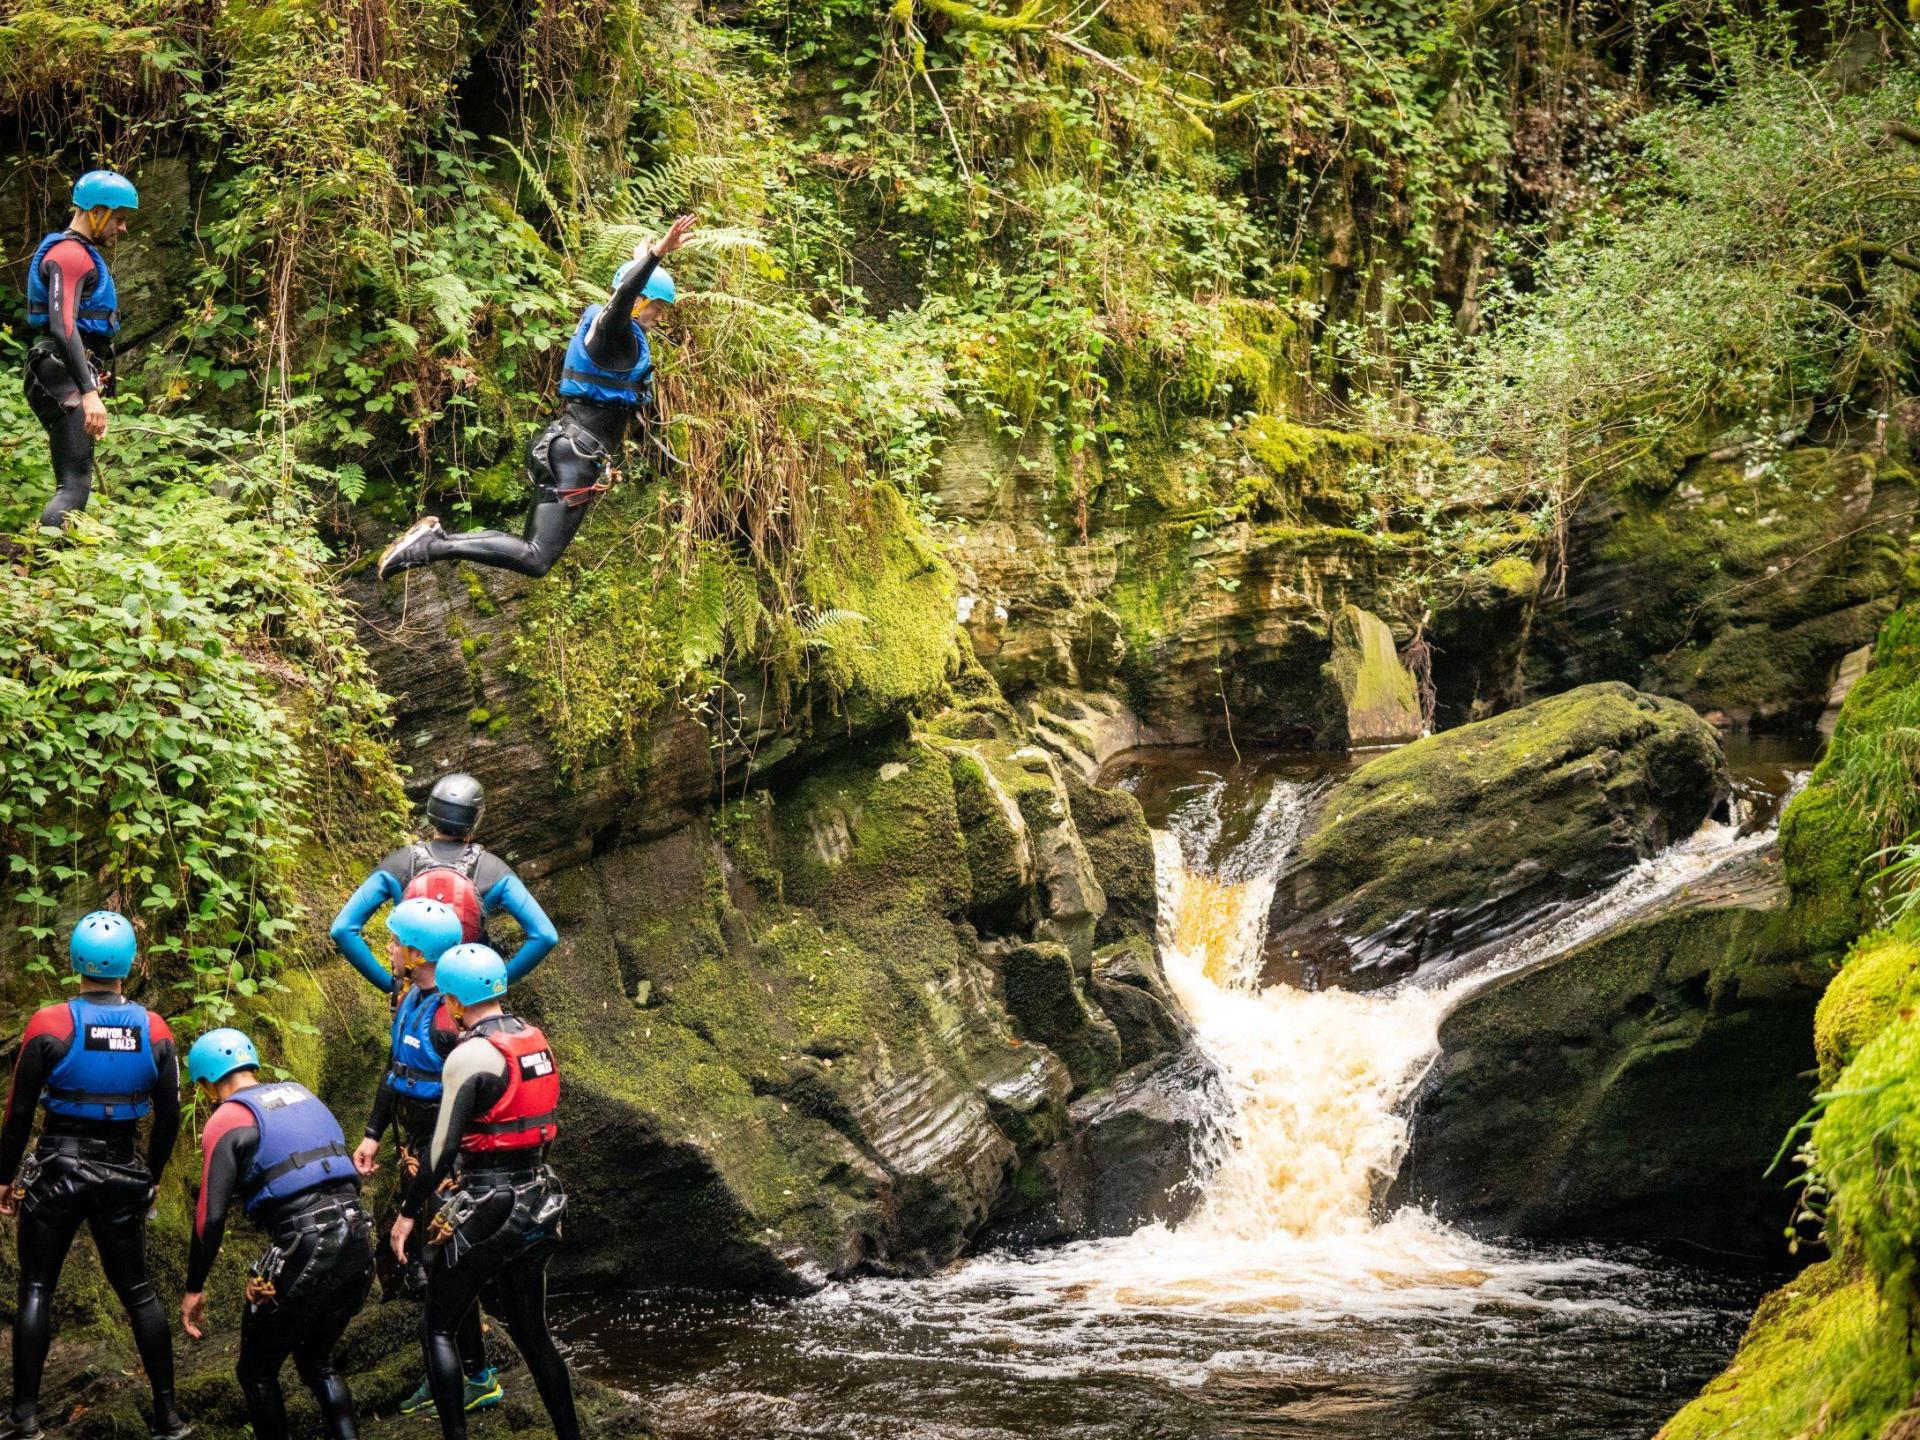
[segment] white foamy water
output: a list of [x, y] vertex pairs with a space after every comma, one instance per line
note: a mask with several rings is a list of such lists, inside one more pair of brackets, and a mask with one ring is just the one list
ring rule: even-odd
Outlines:
[[1602, 1276], [1609, 1266], [1589, 1259], [1555, 1259], [1476, 1241], [1416, 1209], [1381, 1218], [1376, 1207], [1406, 1151], [1411, 1096], [1439, 1053], [1439, 1025], [1469, 994], [1591, 941], [1772, 841], [1771, 829], [1742, 836], [1736, 824], [1706, 823], [1694, 836], [1625, 872], [1612, 886], [1494, 946], [1459, 959], [1437, 984], [1430, 978], [1369, 992], [1261, 986], [1259, 973], [1276, 879], [1324, 782], [1275, 782], [1245, 841], [1216, 856], [1222, 830], [1218, 801], [1155, 833], [1162, 960], [1169, 983], [1193, 1022], [1197, 1042], [1219, 1070], [1218, 1106], [1202, 1143], [1202, 1199], [1185, 1222], [1031, 1255], [983, 1257], [931, 1285], [957, 1299], [982, 1287], [1009, 1287], [1053, 1315], [1062, 1310], [1111, 1315], [1145, 1309], [1291, 1324], [1482, 1306], [1610, 1307], [1615, 1300], [1568, 1295], [1569, 1284]]
[[674, 1440], [753, 1434], [789, 1440], [1181, 1440], [1228, 1435], [1266, 1440], [1380, 1440], [1412, 1434], [1444, 1440], [1553, 1434], [1567, 1440], [1647, 1433], [1728, 1354], [1750, 1296], [1632, 1252], [1483, 1244], [1415, 1209], [1380, 1217], [1377, 1202], [1406, 1149], [1408, 1101], [1435, 1058], [1444, 1017], [1473, 990], [1542, 963], [1634, 916], [1772, 838], [1714, 825], [1622, 876], [1614, 886], [1421, 982], [1367, 993], [1263, 987], [1258, 976], [1275, 880], [1324, 781], [1275, 780], [1246, 832], [1227, 839], [1226, 782], [1213, 776], [1156, 836], [1163, 966], [1218, 1076], [1201, 1145], [1200, 1202], [1182, 1224], [1037, 1251], [988, 1253], [928, 1279], [852, 1281], [789, 1306], [688, 1316], [642, 1302], [596, 1331], [631, 1336], [636, 1378], [673, 1370], [650, 1393], [660, 1434]]

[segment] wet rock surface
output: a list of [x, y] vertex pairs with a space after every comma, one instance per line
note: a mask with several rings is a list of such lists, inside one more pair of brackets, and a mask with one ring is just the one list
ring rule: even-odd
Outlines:
[[1531, 1237], [1596, 1236], [1686, 1241], [1729, 1253], [1780, 1255], [1793, 1202], [1785, 1173], [1766, 1173], [1784, 1137], [1806, 1109], [1814, 1060], [1813, 1015], [1827, 978], [1824, 967], [1804, 961], [1793, 942], [1776, 856], [1767, 851], [1734, 874], [1718, 875], [1676, 904], [1466, 1000], [1440, 1028], [1441, 1053], [1416, 1099], [1410, 1149], [1388, 1202], [1419, 1204], [1480, 1234]]
[[1753, 458], [1703, 456], [1680, 468], [1666, 488], [1595, 492], [1575, 518], [1565, 597], [1542, 607], [1529, 669], [1536, 689], [1555, 689], [1593, 679], [1617, 679], [1681, 699], [1729, 724], [1776, 730], [1810, 726], [1820, 716], [1844, 656], [1871, 642], [1897, 601], [1911, 545], [1916, 493], [1911, 474], [1893, 459], [1811, 445]]
[[1623, 869], [1692, 832], [1724, 799], [1730, 785], [1717, 733], [1686, 706], [1614, 683], [1590, 686], [1423, 740], [1369, 761], [1329, 795], [1276, 885], [1265, 965], [1268, 981], [1369, 988], [1496, 939], [1522, 919], [1596, 890]]
[[[364, 640], [395, 703], [397, 736], [421, 791], [445, 768], [469, 769], [490, 789], [484, 838], [521, 867], [560, 928], [563, 944], [514, 998], [555, 1039], [568, 1089], [558, 1164], [574, 1192], [575, 1237], [556, 1264], [562, 1282], [631, 1283], [670, 1277], [790, 1293], [854, 1272], [912, 1273], [941, 1265], [989, 1235], [1077, 1235], [1103, 1210], [1091, 1198], [1108, 1168], [1145, 1169], [1168, 1188], [1192, 1165], [1163, 1126], [1105, 1127], [1094, 1145], [1072, 1097], [1096, 1097], [1127, 1066], [1144, 1071], [1187, 1044], [1187, 1025], [1153, 964], [1152, 842], [1132, 797], [1095, 789], [1057, 749], [1036, 744], [986, 674], [960, 663], [948, 692], [924, 697], [925, 732], [886, 718], [792, 732], [772, 780], [733, 800], [703, 726], [670, 712], [637, 760], [555, 775], [509, 663], [519, 579], [438, 566], [386, 587], [355, 577]], [[1092, 704], [1069, 712], [1111, 723], [1125, 712]]]

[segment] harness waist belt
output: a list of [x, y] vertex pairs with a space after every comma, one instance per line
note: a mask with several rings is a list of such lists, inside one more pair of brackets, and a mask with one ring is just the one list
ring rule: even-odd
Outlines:
[[469, 1123], [468, 1134], [507, 1134], [538, 1130], [544, 1126], [555, 1123], [557, 1111], [549, 1111], [542, 1114], [494, 1122], [475, 1121]]
[[283, 1243], [309, 1233], [331, 1228], [340, 1224], [350, 1225], [367, 1221], [368, 1217], [359, 1200], [336, 1200], [289, 1217], [274, 1227], [272, 1237], [275, 1243]]
[[508, 1168], [500, 1167], [468, 1167], [463, 1165], [458, 1172], [459, 1181], [465, 1184], [482, 1183], [492, 1186], [517, 1186], [533, 1183], [543, 1178], [543, 1170], [523, 1167]]
[[49, 1086], [43, 1093], [50, 1098], [71, 1103], [82, 1103], [115, 1106], [130, 1106], [149, 1103], [151, 1099], [151, 1092], [113, 1094], [85, 1091]]
[[399, 1061], [393, 1061], [390, 1065], [390, 1074], [400, 1079], [440, 1083], [443, 1079], [443, 1071], [431, 1071], [411, 1066]]
[[349, 1153], [343, 1145], [330, 1142], [328, 1144], [303, 1151], [293, 1153], [263, 1172], [254, 1183], [263, 1186], [314, 1161], [334, 1156], [346, 1157]]
[[117, 1158], [133, 1158], [135, 1151], [134, 1137], [130, 1134], [124, 1139], [104, 1137], [42, 1134], [38, 1142], [38, 1150], [86, 1158], [112, 1159]]

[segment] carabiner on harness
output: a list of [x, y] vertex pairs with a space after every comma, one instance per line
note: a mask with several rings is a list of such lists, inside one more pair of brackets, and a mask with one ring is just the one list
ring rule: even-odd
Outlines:
[[442, 1246], [453, 1240], [460, 1229], [473, 1215], [478, 1203], [473, 1195], [465, 1190], [458, 1190], [447, 1197], [428, 1225], [426, 1239], [428, 1246]]
[[277, 1297], [277, 1281], [287, 1260], [286, 1250], [276, 1244], [269, 1247], [251, 1266], [244, 1294], [245, 1300], [251, 1308], [258, 1309], [274, 1302]]

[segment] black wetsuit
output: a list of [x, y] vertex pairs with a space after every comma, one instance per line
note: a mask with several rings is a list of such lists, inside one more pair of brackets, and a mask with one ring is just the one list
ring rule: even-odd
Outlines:
[[[621, 455], [636, 407], [598, 404], [569, 398], [559, 416], [529, 442], [526, 465], [532, 493], [522, 535], [493, 530], [437, 534], [392, 569], [393, 573], [419, 565], [451, 560], [507, 569], [535, 577], [545, 576], [574, 538], [607, 468]], [[638, 363], [632, 325], [632, 314], [658, 262], [651, 255], [635, 265], [615, 292], [586, 338], [588, 352], [596, 364], [612, 371]]]
[[[379, 1084], [365, 1136], [379, 1142], [391, 1126], [395, 1131], [401, 1173], [398, 1200], [426, 1160], [433, 1132], [437, 1107], [395, 1094], [388, 1071]], [[402, 1265], [387, 1246], [381, 1246], [377, 1257], [388, 1300], [410, 1292], [424, 1299], [427, 1275], [424, 1260], [425, 1240], [423, 1228], [416, 1229], [408, 1242], [406, 1263]], [[477, 1379], [487, 1367], [480, 1308], [476, 1302], [462, 1319], [455, 1333], [464, 1375]], [[431, 1036], [434, 1047], [443, 1059], [458, 1045], [461, 1035], [446, 1006], [436, 1008]], [[382, 1229], [389, 1227], [392, 1216], [381, 1216]]]
[[480, 1022], [446, 1060], [443, 1091], [427, 1161], [408, 1186], [401, 1212], [421, 1223], [438, 1186], [458, 1173], [449, 1202], [461, 1215], [450, 1237], [429, 1236], [428, 1287], [422, 1327], [430, 1382], [445, 1440], [466, 1440], [462, 1363], [457, 1340], [458, 1326], [477, 1301], [501, 1319], [534, 1380], [559, 1440], [581, 1440], [569, 1374], [548, 1329], [546, 1310], [547, 1271], [566, 1200], [540, 1148], [472, 1153], [462, 1151], [463, 1139], [485, 1128], [481, 1120], [508, 1092], [507, 1060], [487, 1037], [494, 1030], [525, 1033], [524, 1021], [504, 1015]]
[[[174, 1361], [168, 1320], [148, 1276], [145, 1249], [146, 1225], [156, 1187], [174, 1147], [181, 1116], [176, 1048], [165, 1020], [149, 1011], [147, 1021], [156, 1073], [144, 1161], [137, 1145], [138, 1120], [104, 1120], [47, 1113], [33, 1157], [22, 1172], [35, 1115], [51, 1076], [74, 1044], [72, 1015], [65, 1003], [37, 1011], [25, 1028], [0, 1131], [0, 1176], [20, 1186], [18, 1219], [19, 1297], [13, 1332], [13, 1426], [31, 1429], [37, 1414], [41, 1382], [50, 1345], [52, 1300], [68, 1253], [82, 1223], [91, 1231], [104, 1273], [126, 1311], [153, 1396], [155, 1433], [173, 1433], [184, 1425], [174, 1401]], [[137, 1012], [139, 1007], [103, 991], [82, 990], [80, 996], [104, 1005], [120, 1003]]]
[[24, 386], [29, 406], [48, 434], [56, 489], [40, 517], [40, 526], [59, 529], [69, 511], [84, 509], [89, 500], [93, 475], [94, 439], [86, 432], [81, 396], [102, 389], [112, 364], [108, 339], [82, 333], [75, 319], [95, 267], [83, 244], [69, 240], [55, 245], [41, 258], [40, 271], [48, 293], [47, 333], [37, 338], [28, 350]]
[[[355, 1440], [357, 1429], [353, 1396], [332, 1362], [335, 1347], [368, 1295], [374, 1275], [372, 1224], [358, 1201], [358, 1179], [345, 1178], [264, 1203], [251, 1217], [273, 1240], [255, 1273], [271, 1272], [273, 1296], [249, 1302], [242, 1320], [237, 1372], [256, 1440], [286, 1440], [288, 1429], [280, 1372], [289, 1356], [317, 1402], [328, 1440]], [[254, 1194], [242, 1185], [258, 1151], [260, 1132], [250, 1111], [230, 1101], [215, 1109], [203, 1138], [205, 1164], [188, 1262], [187, 1291], [202, 1291], [220, 1247], [229, 1206]]]

